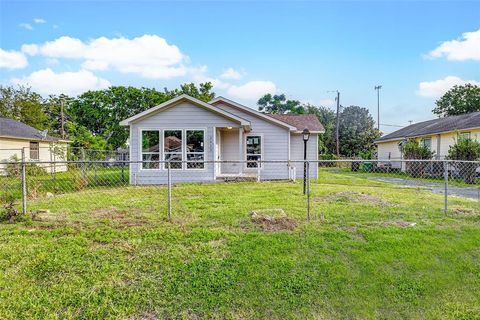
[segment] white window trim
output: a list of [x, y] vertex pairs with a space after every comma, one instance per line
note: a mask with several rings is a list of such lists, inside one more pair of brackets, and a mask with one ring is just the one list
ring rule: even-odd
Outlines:
[[[207, 129], [205, 128], [188, 128], [184, 130], [185, 139], [184, 143], [185, 165], [185, 170], [188, 171], [206, 171], [207, 163], [205, 163], [205, 162], [207, 158], [207, 144], [206, 140], [207, 136]], [[203, 168], [188, 168], [187, 163], [188, 163], [187, 154], [187, 146], [186, 148], [187, 142], [187, 137], [186, 132], [189, 131], [203, 131], [203, 145], [204, 149], [203, 154], [204, 157], [203, 162]], [[190, 152], [190, 154], [201, 154], [198, 152]]]
[[[248, 134], [244, 134], [244, 140], [243, 138], [244, 148], [244, 161], [245, 159], [244, 168], [246, 170], [258, 170], [258, 168], [257, 167], [251, 168], [252, 167], [247, 167], [247, 155], [248, 157], [247, 150], [247, 144], [246, 142], [248, 137], [253, 136], [257, 136], [261, 138], [260, 149], [261, 149], [260, 156], [260, 160], [262, 161], [266, 160], [264, 158], [264, 147], [265, 143], [264, 139], [264, 135], [260, 133], [246, 133]], [[260, 163], [260, 169], [264, 168], [263, 167], [263, 163], [261, 161]]]
[[[161, 129], [155, 128], [141, 127], [143, 128], [139, 128], [139, 139], [138, 150], [139, 155], [140, 167], [139, 171], [156, 171], [161, 170], [162, 166], [162, 158], [163, 142], [161, 139], [162, 131]], [[143, 165], [143, 132], [146, 131], [158, 131], [159, 133], [159, 168], [144, 168]], [[148, 154], [156, 154], [152, 152]]]

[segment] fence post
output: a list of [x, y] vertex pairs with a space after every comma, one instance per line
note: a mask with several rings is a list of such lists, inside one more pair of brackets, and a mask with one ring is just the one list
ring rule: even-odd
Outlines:
[[171, 161], [167, 162], [167, 177], [168, 195], [168, 210], [167, 215], [168, 213], [168, 221], [171, 221], [171, 202], [172, 194], [171, 175], [171, 166], [170, 162]]
[[[261, 165], [260, 161], [257, 160], [257, 182], [260, 182], [261, 180], [260, 173], [261, 175], [260, 166]], [[241, 165], [243, 165], [242, 163]]]
[[310, 220], [310, 162], [306, 162], [307, 173], [306, 178], [307, 176], [307, 218], [309, 222]]
[[448, 210], [448, 188], [449, 170], [449, 165], [448, 161], [445, 161], [444, 164], [444, 213], [447, 214]]
[[22, 190], [22, 213], [25, 215], [27, 212], [27, 196], [26, 177], [26, 173], [25, 154], [25, 147], [23, 147], [22, 150], [21, 170]]
[[86, 181], [85, 163], [85, 151], [83, 147], [81, 147], [81, 157], [82, 165], [81, 163], [82, 173], [82, 180], [85, 181]]

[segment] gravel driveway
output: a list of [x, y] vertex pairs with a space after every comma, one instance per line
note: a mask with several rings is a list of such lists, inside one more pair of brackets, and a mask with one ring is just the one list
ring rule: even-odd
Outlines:
[[[444, 194], [444, 183], [429, 182], [417, 180], [410, 179], [406, 179], [390, 177], [369, 177], [369, 179], [379, 181], [400, 185], [416, 187], [422, 187], [427, 189], [435, 193]], [[463, 187], [448, 185], [448, 194], [458, 196], [474, 199], [480, 199], [480, 187]]]

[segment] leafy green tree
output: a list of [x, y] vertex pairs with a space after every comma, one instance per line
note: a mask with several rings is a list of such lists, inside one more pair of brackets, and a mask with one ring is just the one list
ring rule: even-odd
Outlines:
[[340, 117], [339, 126], [340, 154], [349, 157], [357, 156], [361, 153], [365, 153], [374, 150], [375, 148], [374, 140], [378, 138], [381, 134], [377, 128], [375, 128], [375, 123], [372, 117], [369, 113], [368, 109], [357, 106], [349, 106], [342, 110]]
[[333, 154], [335, 149], [335, 143], [334, 136], [335, 124], [336, 116], [334, 111], [326, 107], [322, 106], [318, 107], [308, 104], [304, 107], [306, 108], [305, 113], [308, 114], [315, 114], [320, 122], [324, 126], [325, 132], [319, 136], [319, 147], [318, 149], [320, 154]]
[[445, 93], [440, 99], [436, 101], [436, 106], [433, 110], [433, 113], [443, 117], [463, 114], [478, 111], [480, 111], [480, 87], [476, 85], [470, 84], [469, 83], [464, 85], [459, 86], [457, 85]]
[[273, 114], [279, 114], [290, 113], [301, 114], [305, 113], [305, 107], [297, 100], [288, 100], [285, 94], [276, 95], [266, 94], [258, 100], [257, 104], [260, 111]]
[[24, 123], [40, 130], [46, 129], [48, 125], [48, 117], [45, 111], [45, 106], [43, 98], [38, 94], [34, 92], [28, 87], [20, 86], [16, 87], [10, 86], [0, 86], [0, 116], [10, 118]]
[[471, 139], [467, 139], [457, 139], [456, 143], [450, 146], [447, 157], [447, 159], [452, 160], [475, 161], [473, 162], [466, 162], [458, 163], [454, 164], [458, 169], [460, 175], [466, 183], [470, 184], [474, 184], [476, 181], [476, 171], [479, 166], [477, 161], [480, 160], [480, 144], [478, 141]]
[[433, 152], [428, 148], [420, 143], [418, 140], [414, 139], [410, 139], [402, 145], [403, 158], [410, 160], [414, 159], [423, 160], [428, 160], [433, 158], [434, 152]]

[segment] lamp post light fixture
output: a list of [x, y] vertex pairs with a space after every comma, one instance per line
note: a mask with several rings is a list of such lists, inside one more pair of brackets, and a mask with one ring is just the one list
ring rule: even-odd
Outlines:
[[303, 190], [303, 194], [306, 194], [306, 186], [307, 170], [307, 166], [306, 162], [307, 158], [307, 143], [309, 139], [310, 135], [310, 130], [309, 132], [308, 128], [305, 128], [302, 133], [303, 137], [304, 145], [304, 179]]

